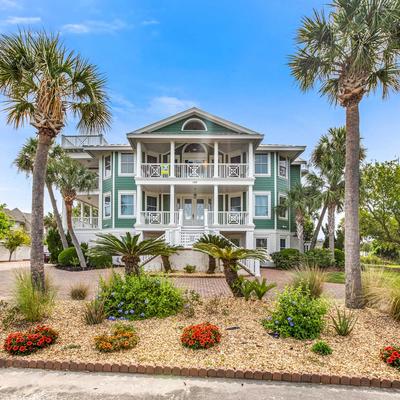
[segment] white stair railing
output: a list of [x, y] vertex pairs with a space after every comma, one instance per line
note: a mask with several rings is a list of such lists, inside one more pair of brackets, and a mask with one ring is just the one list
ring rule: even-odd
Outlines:
[[[140, 256], [141, 262], [140, 267], [144, 267], [147, 264], [154, 259], [158, 257], [158, 255], [143, 255], [145, 256]], [[157, 236], [157, 240], [165, 240], [165, 233], [158, 237]]]

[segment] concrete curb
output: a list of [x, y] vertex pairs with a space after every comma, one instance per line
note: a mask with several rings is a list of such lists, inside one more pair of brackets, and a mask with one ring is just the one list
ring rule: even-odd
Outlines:
[[344, 385], [380, 388], [389, 389], [400, 389], [400, 380], [394, 380], [374, 378], [365, 378], [346, 376], [326, 375], [302, 373], [269, 372], [244, 370], [222, 369], [188, 368], [130, 364], [86, 363], [70, 361], [68, 362], [20, 359], [8, 359], [0, 358], [0, 368], [24, 368], [67, 371], [96, 372], [135, 373], [154, 375], [168, 375], [205, 378], [206, 377], [234, 379], [262, 380], [267, 381], [279, 381], [301, 383]]

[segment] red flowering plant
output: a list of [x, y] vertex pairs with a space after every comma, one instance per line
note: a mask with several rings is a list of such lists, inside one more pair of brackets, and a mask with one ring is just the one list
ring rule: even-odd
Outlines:
[[391, 346], [387, 346], [381, 350], [380, 355], [382, 360], [389, 365], [400, 370], [400, 347]]
[[32, 353], [39, 349], [47, 347], [55, 342], [58, 336], [58, 333], [50, 327], [43, 325], [39, 325], [26, 332], [13, 332], [9, 334], [5, 340], [4, 345], [4, 350], [13, 355], [27, 355]]
[[218, 327], [209, 323], [201, 323], [203, 324], [193, 325], [189, 326], [184, 329], [181, 338], [181, 342], [183, 346], [193, 349], [207, 349], [219, 343], [221, 339], [221, 335]]

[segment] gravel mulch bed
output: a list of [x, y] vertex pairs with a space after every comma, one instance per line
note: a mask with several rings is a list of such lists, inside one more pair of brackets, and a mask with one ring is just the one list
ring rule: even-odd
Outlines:
[[[358, 321], [353, 333], [348, 337], [336, 336], [329, 324], [321, 338], [329, 343], [333, 350], [333, 354], [329, 356], [318, 356], [310, 351], [313, 341], [299, 341], [292, 339], [274, 339], [261, 327], [260, 320], [266, 317], [271, 304], [269, 300], [265, 302], [228, 298], [207, 299], [197, 307], [195, 317], [189, 318], [179, 315], [163, 319], [153, 319], [134, 322], [140, 338], [138, 346], [134, 349], [117, 353], [102, 354], [95, 350], [93, 344], [93, 337], [111, 329], [113, 322], [105, 321], [101, 325], [89, 326], [85, 325], [82, 319], [83, 301], [57, 301], [53, 316], [44, 322], [59, 330], [60, 336], [56, 344], [46, 349], [25, 357], [23, 359], [62, 361], [117, 363], [207, 368], [220, 368], [342, 375], [373, 378], [400, 379], [400, 372], [384, 364], [379, 358], [379, 350], [383, 346], [400, 342], [400, 324], [395, 322], [388, 316], [372, 309], [357, 311]], [[211, 349], [195, 351], [181, 347], [180, 336], [183, 328], [187, 325], [207, 321], [218, 325], [223, 333], [220, 345]], [[1, 350], [0, 357], [9, 358], [16, 358]], [[7, 332], [0, 331], [0, 338], [3, 342]], [[226, 330], [233, 327], [240, 329]]]

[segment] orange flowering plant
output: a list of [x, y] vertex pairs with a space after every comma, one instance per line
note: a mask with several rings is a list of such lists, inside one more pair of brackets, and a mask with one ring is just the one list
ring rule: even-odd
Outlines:
[[186, 327], [183, 331], [181, 338], [181, 342], [183, 346], [193, 349], [207, 349], [219, 343], [221, 339], [221, 335], [218, 327], [207, 322], [208, 323], [203, 323]]
[[128, 324], [124, 324], [120, 323], [122, 324], [118, 324], [114, 327], [112, 335], [105, 334], [98, 336], [94, 338], [95, 344], [96, 349], [102, 352], [111, 352], [130, 349], [135, 347], [138, 343], [139, 339], [137, 334], [133, 326]]
[[33, 353], [39, 349], [47, 347], [54, 343], [58, 337], [58, 333], [50, 327], [43, 325], [39, 325], [26, 332], [13, 332], [9, 334], [5, 340], [3, 348], [9, 353], [15, 355], [27, 355]]
[[380, 353], [381, 357], [382, 360], [389, 365], [400, 370], [400, 347], [390, 346], [386, 346], [388, 347], [383, 348]]

